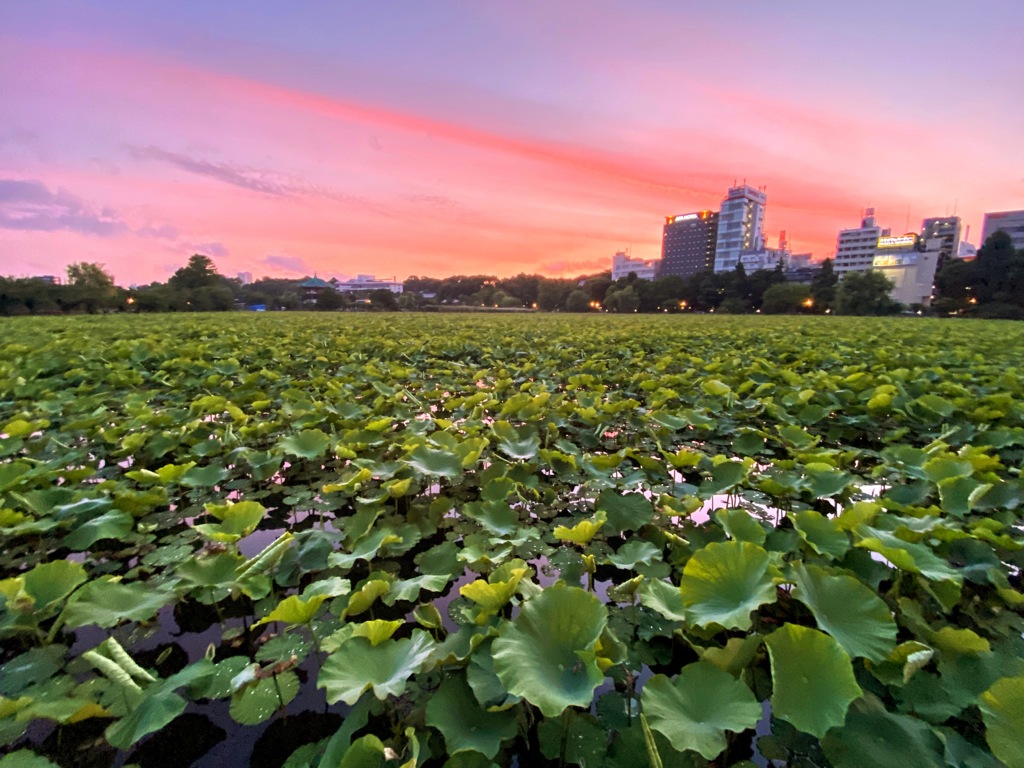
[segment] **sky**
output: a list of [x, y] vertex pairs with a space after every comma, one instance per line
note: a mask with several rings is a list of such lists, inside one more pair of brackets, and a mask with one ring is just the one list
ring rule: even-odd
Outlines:
[[865, 0], [855, 3], [808, 0], [709, 2], [701, 0], [390, 0], [378, 3], [164, 0], [0, 1], [0, 275], [62, 274], [69, 262], [101, 262], [122, 286], [165, 280], [195, 252], [210, 256], [222, 274], [278, 277], [512, 275], [522, 272], [564, 277], [608, 269], [618, 249], [645, 260], [659, 257], [664, 216], [718, 207], [730, 186], [744, 182], [766, 188], [769, 245], [785, 230], [793, 251], [828, 257], [839, 229], [858, 226], [863, 207], [874, 206], [880, 224], [898, 233], [919, 228], [923, 217], [958, 214], [977, 242], [985, 211], [1024, 209], [1024, 61], [1020, 53], [1024, 6], [1019, 0]]

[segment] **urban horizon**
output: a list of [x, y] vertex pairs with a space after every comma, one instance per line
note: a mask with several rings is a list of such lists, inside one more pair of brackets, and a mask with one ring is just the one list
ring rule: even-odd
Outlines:
[[[768, 192], [762, 231], [772, 247], [785, 230], [791, 253], [811, 253], [816, 263], [834, 254], [838, 231], [857, 227], [868, 207], [893, 234], [911, 232], [924, 217], [960, 216], [964, 238], [980, 246], [983, 214], [1024, 208], [1024, 181], [1006, 167], [1024, 123], [1024, 109], [1004, 97], [1018, 70], [1010, 30], [1024, 25], [1024, 10], [1012, 3], [989, 3], [1006, 23], [992, 27], [981, 13], [955, 21], [923, 3], [859, 7], [858, 15], [805, 3], [785, 16], [761, 7], [738, 19], [718, 9], [685, 10], [649, 1], [627, 11], [612, 4], [470, 8], [459, 6], [279, 10], [259, 3], [248, 12], [158, 6], [42, 3], [0, 10], [5, 56], [0, 66], [7, 118], [0, 134], [0, 251], [5, 275], [60, 274], [70, 262], [101, 263], [124, 285], [166, 280], [193, 252], [211, 256], [223, 275], [352, 277], [363, 272], [389, 277], [535, 273], [559, 278], [606, 271], [617, 250], [646, 261], [661, 257], [664, 217], [720, 207], [726, 189], [745, 183]], [[862, 57], [864, 39], [874, 40], [872, 57]], [[977, 121], [976, 114], [1001, 114], [999, 121]], [[986, 57], [970, 57], [971, 46], [986, 48]]]

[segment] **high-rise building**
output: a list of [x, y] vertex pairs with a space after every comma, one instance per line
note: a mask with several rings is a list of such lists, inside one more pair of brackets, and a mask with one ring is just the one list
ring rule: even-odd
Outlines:
[[658, 273], [658, 277], [673, 276], [687, 277], [714, 268], [719, 224], [719, 213], [707, 210], [675, 216], [667, 216], [663, 231], [662, 257]]
[[876, 222], [874, 208], [867, 208], [864, 212], [860, 227], [842, 230], [838, 234], [835, 258], [833, 266], [836, 273], [856, 271], [865, 271], [872, 268], [879, 237], [890, 236], [890, 230], [879, 227]]
[[1024, 249], [1024, 210], [1010, 211], [986, 213], [984, 219], [981, 246], [993, 234], [997, 231], [1005, 231], [1010, 237], [1014, 248], [1018, 250]]
[[943, 264], [948, 260], [959, 256], [961, 237], [961, 221], [958, 216], [925, 218], [922, 222], [921, 237], [925, 241], [927, 250], [937, 252], [939, 257], [939, 263]]
[[730, 188], [726, 197], [723, 201], [719, 217], [714, 266], [716, 272], [732, 271], [740, 261], [740, 254], [745, 251], [758, 251], [765, 246], [763, 231], [765, 210], [767, 199], [763, 189], [756, 189], [748, 185], [744, 184]]

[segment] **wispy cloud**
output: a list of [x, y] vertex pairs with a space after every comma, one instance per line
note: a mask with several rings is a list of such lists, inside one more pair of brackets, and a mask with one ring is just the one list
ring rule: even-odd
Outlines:
[[107, 207], [97, 210], [80, 198], [61, 188], [51, 192], [43, 182], [36, 180], [0, 179], [0, 228], [50, 232], [63, 230], [105, 237], [110, 237], [128, 230], [127, 226], [115, 211]]
[[294, 273], [309, 274], [311, 271], [306, 263], [302, 258], [294, 256], [278, 255], [268, 255], [261, 261], [265, 265]]
[[153, 160], [165, 162], [191, 173], [216, 179], [230, 185], [266, 194], [278, 196], [289, 196], [296, 193], [296, 185], [281, 174], [270, 171], [243, 167], [221, 162], [215, 162], [168, 151], [155, 146], [141, 147], [129, 146], [128, 153], [137, 160]]
[[610, 269], [610, 258], [597, 259], [562, 261], [552, 262], [540, 265], [540, 269], [545, 272], [560, 274], [564, 275], [569, 274], [573, 276], [604, 271]]

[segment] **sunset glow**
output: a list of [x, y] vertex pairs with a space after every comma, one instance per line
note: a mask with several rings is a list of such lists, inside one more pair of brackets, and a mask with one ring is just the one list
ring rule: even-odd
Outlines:
[[881, 225], [902, 234], [926, 216], [960, 214], [976, 242], [984, 211], [1024, 208], [1024, 180], [1019, 159], [1024, 127], [1019, 31], [1024, 28], [1024, 6], [1016, 2], [982, 2], [966, 17], [925, 2], [767, 5], [702, 7], [667, 2], [463, 3], [314, 4], [306, 9], [269, 4], [121, 2], [6, 3], [0, 13], [0, 275], [60, 274], [70, 261], [103, 262], [121, 284], [164, 280], [195, 251], [210, 255], [224, 275], [298, 276], [516, 274], [572, 275], [609, 269], [614, 251], [628, 248], [637, 259], [657, 258], [665, 216], [716, 208], [734, 180], [768, 187], [767, 229], [772, 245], [786, 229], [793, 250], [824, 258], [834, 249], [837, 230], [858, 224], [861, 208], [874, 205]]

